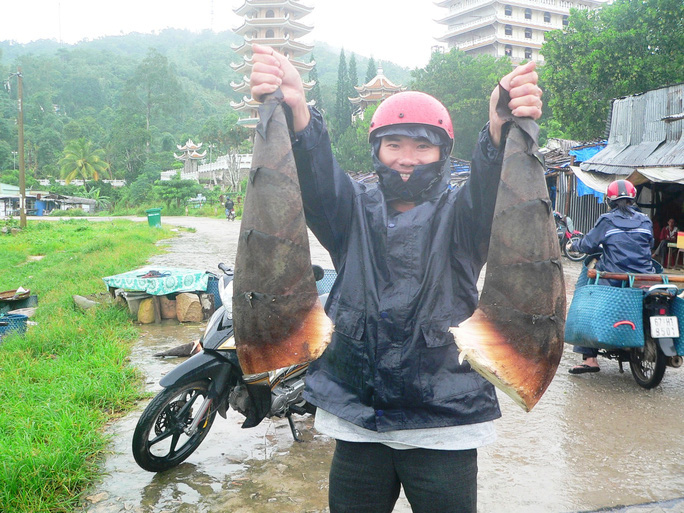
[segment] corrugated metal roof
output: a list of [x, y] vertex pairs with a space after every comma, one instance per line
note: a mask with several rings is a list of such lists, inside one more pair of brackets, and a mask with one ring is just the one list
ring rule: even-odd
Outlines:
[[673, 168], [684, 173], [684, 140], [681, 135], [684, 122], [684, 83], [614, 100], [611, 111], [610, 131], [607, 147], [581, 165], [582, 170], [623, 176], [627, 176], [636, 170], [650, 168]]

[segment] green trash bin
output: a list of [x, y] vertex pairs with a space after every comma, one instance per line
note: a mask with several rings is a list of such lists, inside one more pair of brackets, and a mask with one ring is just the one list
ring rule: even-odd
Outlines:
[[148, 221], [149, 227], [161, 228], [161, 208], [154, 208], [146, 210]]

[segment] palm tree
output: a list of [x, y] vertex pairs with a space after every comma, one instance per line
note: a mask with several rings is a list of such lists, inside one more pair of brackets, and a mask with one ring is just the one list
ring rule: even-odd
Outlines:
[[91, 142], [82, 137], [68, 142], [64, 148], [63, 155], [59, 162], [61, 175], [67, 184], [77, 177], [81, 177], [85, 181], [91, 179], [96, 181], [100, 179], [100, 175], [105, 173], [109, 176], [109, 164], [104, 160], [105, 156], [104, 150], [100, 149], [94, 149]]

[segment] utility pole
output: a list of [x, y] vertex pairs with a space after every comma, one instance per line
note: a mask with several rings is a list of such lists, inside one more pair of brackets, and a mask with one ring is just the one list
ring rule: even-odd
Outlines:
[[18, 66], [16, 75], [18, 79], [18, 133], [19, 155], [19, 174], [20, 196], [20, 227], [25, 228], [27, 223], [26, 218], [26, 202], [25, 179], [24, 137], [23, 114], [23, 89], [21, 68]]
[[[19, 66], [16, 73], [10, 74], [6, 84], [7, 91], [11, 90], [9, 79], [16, 76], [18, 80], [17, 96], [18, 102], [18, 138], [19, 170], [20, 202], [20, 228], [26, 228], [26, 201], [25, 178], [24, 143], [23, 103], [23, 93], [22, 72]], [[18, 152], [12, 152], [14, 157]]]

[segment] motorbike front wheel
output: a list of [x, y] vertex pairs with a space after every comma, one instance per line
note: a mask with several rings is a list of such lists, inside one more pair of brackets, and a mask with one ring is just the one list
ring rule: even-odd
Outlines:
[[587, 254], [570, 250], [568, 246], [572, 243], [581, 241], [581, 237], [577, 235], [573, 235], [566, 243], [563, 247], [563, 252], [566, 257], [572, 261], [580, 261], [584, 259]]
[[630, 369], [637, 384], [646, 389], [650, 389], [659, 385], [663, 378], [666, 368], [667, 358], [660, 348], [657, 341], [649, 336], [645, 336], [644, 348], [632, 348], [630, 355]]
[[208, 433], [215, 419], [216, 411], [211, 409], [199, 426], [196, 432], [189, 437], [186, 431], [199, 413], [200, 408], [208, 394], [209, 381], [198, 381], [191, 383], [164, 389], [148, 405], [139, 419], [133, 436], [132, 447], [133, 456], [140, 467], [151, 472], [161, 472], [178, 465], [192, 454], [202, 442]]

